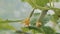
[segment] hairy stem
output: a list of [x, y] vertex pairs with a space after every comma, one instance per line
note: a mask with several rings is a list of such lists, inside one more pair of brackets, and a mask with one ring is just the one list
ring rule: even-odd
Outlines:
[[34, 12], [35, 8], [34, 8], [31, 13], [30, 12], [29, 18], [31, 18]]
[[38, 19], [39, 22], [44, 18], [47, 13], [48, 10], [43, 10]]
[[52, 1], [53, 0], [49, 0], [50, 7], [52, 7], [51, 3]]

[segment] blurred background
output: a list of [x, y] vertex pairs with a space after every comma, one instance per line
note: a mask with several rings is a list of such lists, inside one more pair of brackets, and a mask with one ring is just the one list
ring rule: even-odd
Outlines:
[[[4, 20], [8, 19], [9, 20], [21, 20], [27, 18], [25, 17], [29, 17], [28, 16], [31, 12], [33, 9], [31, 6], [30, 4], [29, 6], [29, 4], [25, 2], [21, 2], [21, 0], [0, 0], [0, 18], [4, 19]], [[14, 23], [9, 23], [9, 25], [10, 25], [17, 29], [17, 30], [21, 30], [20, 29], [23, 25], [24, 24]], [[15, 34], [13, 30], [13, 32], [10, 30], [0, 30], [0, 34]], [[56, 8], [60, 8], [60, 2], [55, 3], [57, 2], [54, 3], [54, 4]], [[60, 25], [60, 22], [56, 27], [55, 29], [57, 30], [55, 31], [60, 33], [60, 29], [59, 29], [58, 25]], [[55, 13], [51, 10], [49, 10], [47, 14], [51, 14], [51, 15]], [[46, 25], [53, 27], [51, 26], [53, 26], [50, 20]], [[37, 10], [36, 8], [35, 13], [40, 13], [42, 11], [38, 9]], [[50, 5], [48, 4], [47, 4], [48, 6]]]

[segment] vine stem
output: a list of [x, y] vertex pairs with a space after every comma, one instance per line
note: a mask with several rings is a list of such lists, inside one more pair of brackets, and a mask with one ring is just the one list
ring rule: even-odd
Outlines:
[[43, 7], [39, 6], [31, 0], [30, 0], [35, 6], [37, 9], [48, 10], [50, 9], [55, 10], [55, 9], [60, 10], [59, 8], [51, 7], [52, 8], [47, 7]]
[[42, 25], [42, 19], [44, 19], [45, 15], [46, 15], [48, 10], [43, 10], [38, 19], [37, 18], [36, 26], [39, 27]]
[[30, 19], [32, 16], [34, 12], [35, 8], [34, 8], [30, 14], [26, 19], [22, 21], [25, 25], [26, 27], [30, 26]]
[[22, 22], [24, 20], [14, 20], [16, 21], [10, 20], [3, 20], [5, 21], [0, 21], [0, 23], [6, 23], [17, 22]]
[[53, 9], [54, 7], [54, 2], [57, 0], [52, 0], [53, 2]]
[[[22, 22], [24, 20], [18, 20], [12, 21], [14, 20], [7, 20], [9, 19], [1, 21], [0, 22], [0, 23], [4, 23], [8, 22], [6, 23], [11, 22]], [[34, 8], [32, 12], [30, 13], [29, 18], [29, 20], [32, 16], [34, 12], [35, 8]]]
[[48, 10], [43, 10], [38, 19], [36, 20], [40, 21], [44, 18], [47, 13]]
[[52, 0], [49, 0], [50, 8], [52, 7], [52, 3], [51, 5]]
[[31, 13], [30, 12], [29, 18], [31, 18], [34, 12], [35, 8], [34, 8]]

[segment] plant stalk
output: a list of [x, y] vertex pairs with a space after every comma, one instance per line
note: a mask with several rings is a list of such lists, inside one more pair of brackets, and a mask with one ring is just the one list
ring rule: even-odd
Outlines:
[[34, 8], [31, 13], [30, 12], [29, 18], [31, 18], [34, 12], [35, 8]]

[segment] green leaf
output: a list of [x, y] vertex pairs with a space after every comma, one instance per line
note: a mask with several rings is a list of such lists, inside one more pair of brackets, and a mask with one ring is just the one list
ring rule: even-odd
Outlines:
[[49, 34], [56, 34], [54, 30], [55, 29], [53, 29], [49, 27], [43, 26], [39, 28], [32, 26], [28, 26], [30, 27], [25, 27], [25, 29], [34, 30], [35, 32], [36, 34], [36, 32], [40, 33]]
[[58, 9], [54, 10], [55, 14], [58, 16], [60, 16], [60, 10], [56, 10]]
[[51, 19], [51, 21], [54, 21], [52, 22], [57, 23], [57, 20], [60, 18], [55, 14], [54, 14]]
[[[34, 26], [36, 25], [36, 22], [40, 14], [41, 13], [34, 13], [34, 14], [31, 19], [30, 24]], [[45, 15], [45, 16], [42, 20], [41, 18], [42, 22], [42, 25], [47, 24], [45, 23], [49, 23], [48, 22], [51, 18], [53, 16], [49, 15]]]
[[49, 1], [50, 0], [35, 0], [37, 5], [40, 6], [46, 6]]
[[[35, 7], [35, 5], [40, 6], [46, 6], [46, 4], [50, 1], [48, 0], [25, 0], [27, 2], [32, 6]], [[23, 1], [24, 1], [24, 0], [23, 0]]]
[[50, 15], [46, 15], [47, 12], [43, 11], [43, 12], [40, 16], [40, 13], [35, 13], [31, 19], [30, 24], [32, 25], [36, 25], [37, 19], [42, 23], [42, 25], [46, 24], [49, 20], [51, 17]]
[[42, 30], [41, 29], [34, 26], [28, 26], [30, 27], [25, 27], [25, 28], [30, 30], [34, 30], [38, 32], [42, 32]]
[[40, 14], [41, 13], [34, 13], [34, 14], [31, 19], [30, 23], [31, 25], [35, 25], [38, 18]]
[[48, 23], [48, 22], [51, 18], [51, 14], [50, 16], [49, 14], [45, 16], [42, 22], [43, 25], [47, 23]]
[[52, 28], [43, 26], [43, 27], [40, 28], [44, 30], [43, 31], [46, 33], [44, 34], [56, 34], [54, 30]]
[[26, 32], [18, 30], [15, 32], [18, 34], [29, 34], [29, 33], [25, 31]]
[[30, 30], [24, 27], [21, 28], [23, 32], [26, 32]]

